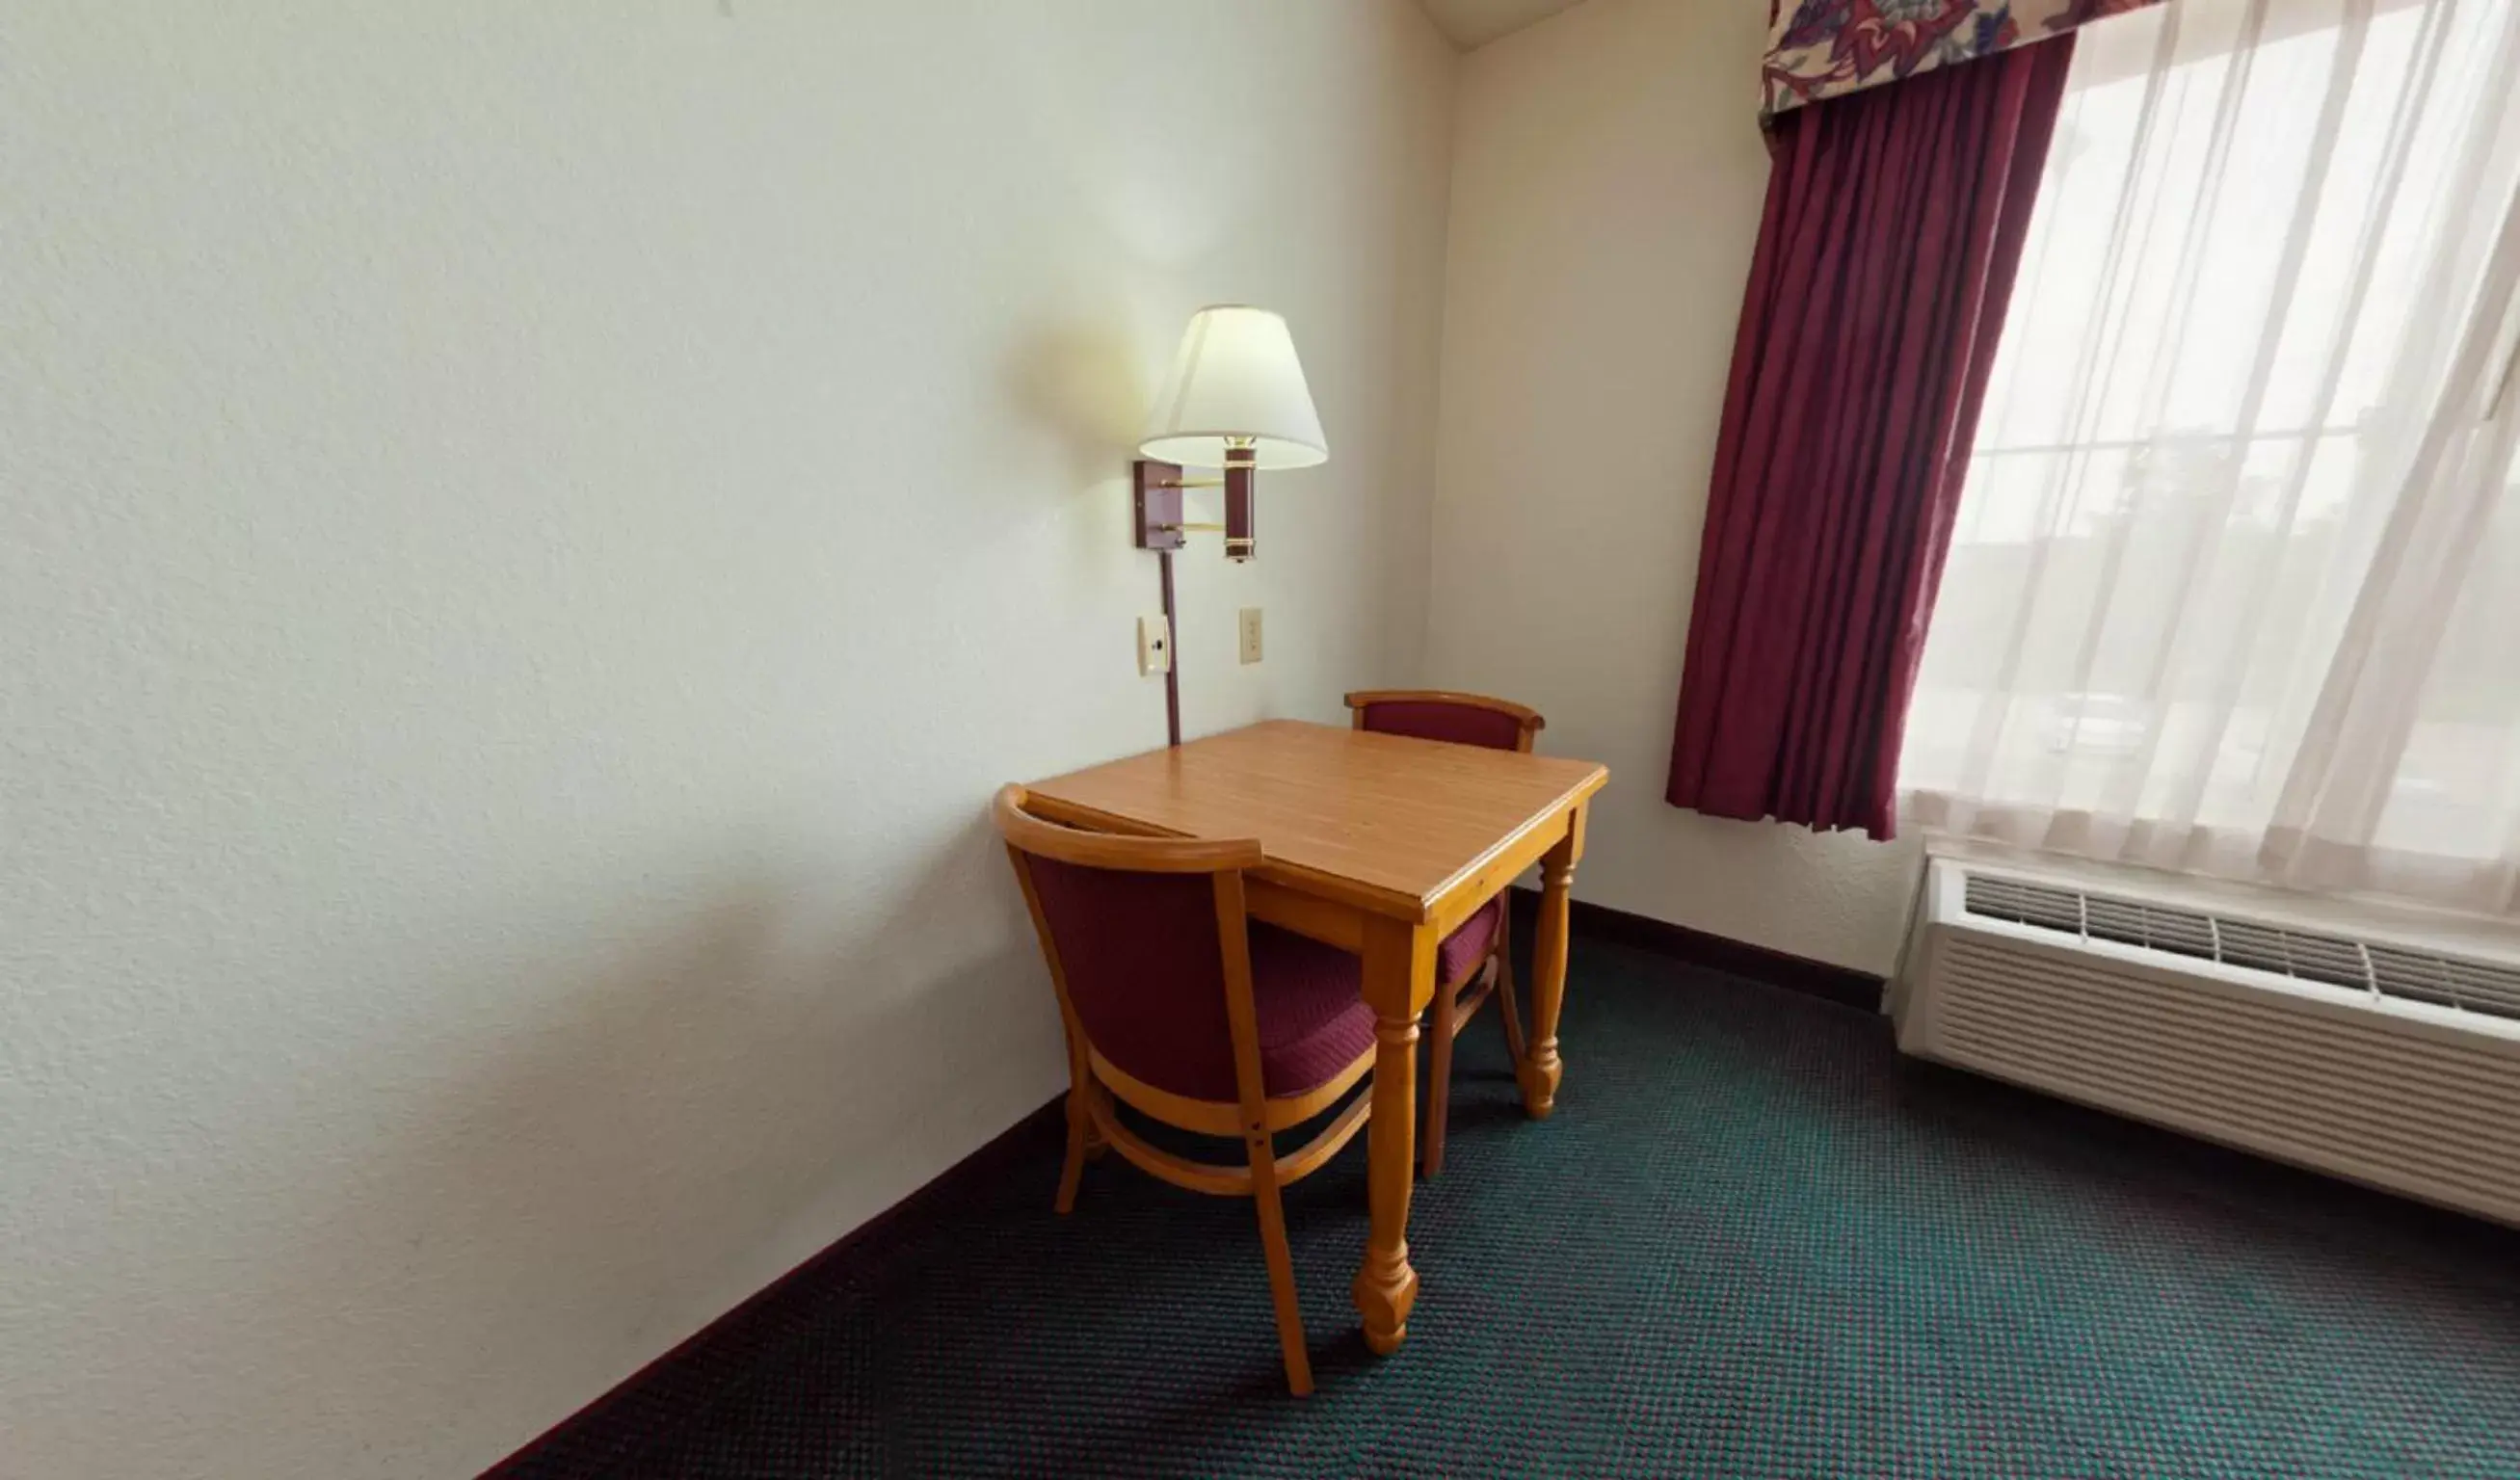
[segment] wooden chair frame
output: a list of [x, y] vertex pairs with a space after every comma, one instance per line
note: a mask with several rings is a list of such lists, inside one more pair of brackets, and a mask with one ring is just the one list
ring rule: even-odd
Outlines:
[[[1501, 919], [1489, 953], [1455, 979], [1440, 983], [1433, 1010], [1435, 1033], [1429, 1055], [1429, 1079], [1424, 1131], [1419, 1143], [1421, 1175], [1430, 1179], [1440, 1172], [1444, 1156], [1455, 1038], [1494, 994], [1500, 997], [1501, 1014], [1514, 1064], [1523, 1063], [1525, 1044], [1512, 976], [1509, 909]], [[1510, 700], [1464, 692], [1426, 690], [1353, 691], [1344, 695], [1355, 730], [1366, 730], [1368, 707], [1379, 703], [1437, 703], [1477, 708], [1508, 716], [1519, 725], [1515, 751], [1530, 753], [1546, 721], [1539, 712]]]
[[[1270, 1099], [1263, 1080], [1249, 953], [1243, 870], [1260, 866], [1264, 856], [1258, 840], [1171, 840], [1088, 832], [1043, 820], [1027, 812], [1025, 788], [1011, 784], [997, 793], [992, 818], [1009, 851], [1051, 973], [1065, 1030], [1070, 1071], [1066, 1150], [1055, 1207], [1061, 1216], [1072, 1211], [1088, 1155], [1106, 1144], [1148, 1174], [1190, 1190], [1255, 1199], [1288, 1385], [1297, 1397], [1311, 1393], [1313, 1384], [1280, 1190], [1325, 1165], [1371, 1119], [1372, 1096], [1361, 1096], [1307, 1144], [1282, 1158], [1274, 1151], [1273, 1134], [1325, 1112], [1372, 1068], [1376, 1051], [1372, 1045], [1328, 1082], [1298, 1095]], [[1151, 1087], [1110, 1064], [1092, 1045], [1072, 1005], [1059, 953], [1026, 863], [1027, 854], [1076, 866], [1142, 873], [1209, 875], [1212, 882], [1238, 1096], [1235, 1101], [1204, 1100]], [[1196, 1162], [1149, 1144], [1117, 1118], [1115, 1099], [1159, 1121], [1192, 1132], [1242, 1140], [1243, 1165]]]

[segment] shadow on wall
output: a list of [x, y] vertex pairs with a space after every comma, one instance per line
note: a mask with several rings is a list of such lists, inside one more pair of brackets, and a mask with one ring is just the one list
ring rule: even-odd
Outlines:
[[1010, 359], [1007, 374], [1009, 396], [1029, 418], [1058, 438], [1063, 447], [1074, 486], [1112, 481], [1134, 456], [1153, 388], [1129, 338], [1113, 327], [1075, 324], [1048, 327], [1022, 339]]
[[[385, 1369], [224, 1370], [202, 1400], [236, 1413], [327, 1412], [384, 1464], [446, 1453], [428, 1431], [394, 1429], [423, 1413], [501, 1453], [532, 1437], [1045, 1099], [1064, 1077], [1057, 1015], [994, 833], [976, 817], [939, 849], [888, 910], [833, 929], [817, 884], [746, 859], [634, 949], [611, 949], [622, 964], [560, 990], [518, 991], [516, 1002], [552, 1005], [541, 1016], [507, 1020], [500, 1049], [462, 1055], [482, 1072], [434, 1087], [388, 1156], [340, 1169], [338, 1205], [275, 1247], [248, 1319], [287, 1333], [318, 1333], [369, 1320], [389, 1327], [356, 1344]], [[306, 1086], [305, 1109], [357, 1102], [355, 1085]], [[973, 1087], [968, 1101], [943, 1106], [913, 1092], [941, 1083]], [[1039, 1083], [1013, 1083], [1009, 1064], [1039, 1064]], [[547, 1378], [520, 1390], [519, 1372]]]

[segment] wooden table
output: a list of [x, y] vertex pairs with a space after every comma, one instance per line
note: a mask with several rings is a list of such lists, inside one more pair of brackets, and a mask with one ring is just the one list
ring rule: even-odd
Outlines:
[[1406, 1231], [1415, 1161], [1415, 1071], [1418, 1020], [1435, 993], [1437, 944], [1535, 862], [1542, 863], [1545, 882], [1530, 983], [1531, 1034], [1516, 1075], [1530, 1115], [1547, 1117], [1563, 1071], [1556, 1037], [1566, 963], [1569, 886], [1583, 848], [1588, 801], [1608, 778], [1598, 764], [1286, 721], [1273, 721], [1028, 785], [1036, 813], [1076, 826], [1140, 834], [1261, 840], [1266, 862], [1245, 878], [1251, 915], [1362, 957], [1364, 998], [1378, 1017], [1370, 1125], [1370, 1236], [1353, 1293], [1371, 1349], [1387, 1355], [1404, 1341], [1419, 1279], [1409, 1262]]

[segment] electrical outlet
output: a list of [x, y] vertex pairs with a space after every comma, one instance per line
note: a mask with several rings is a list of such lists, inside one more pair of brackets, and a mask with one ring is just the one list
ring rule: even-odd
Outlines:
[[1239, 662], [1246, 665], [1260, 663], [1263, 653], [1262, 607], [1240, 607], [1238, 628], [1239, 648]]
[[1159, 614], [1140, 616], [1137, 627], [1137, 650], [1139, 670], [1143, 677], [1170, 672], [1172, 664], [1172, 646], [1167, 619]]

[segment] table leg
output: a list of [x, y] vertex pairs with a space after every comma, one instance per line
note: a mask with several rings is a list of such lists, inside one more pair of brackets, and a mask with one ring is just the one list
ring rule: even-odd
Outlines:
[[1408, 1317], [1418, 1292], [1418, 1276], [1410, 1263], [1406, 1233], [1414, 1177], [1416, 1047], [1419, 1036], [1418, 1019], [1433, 990], [1434, 941], [1430, 931], [1396, 921], [1376, 921], [1369, 927], [1364, 960], [1364, 996], [1376, 1012], [1376, 1050], [1369, 1129], [1370, 1233], [1363, 1263], [1351, 1289], [1370, 1349], [1384, 1356], [1396, 1351], [1406, 1337]]
[[1556, 1036], [1565, 979], [1571, 880], [1583, 846], [1584, 813], [1579, 808], [1570, 819], [1568, 835], [1543, 857], [1543, 891], [1536, 933], [1530, 988], [1532, 1020], [1529, 1053], [1516, 1068], [1528, 1114], [1545, 1120], [1552, 1112], [1563, 1070]]

